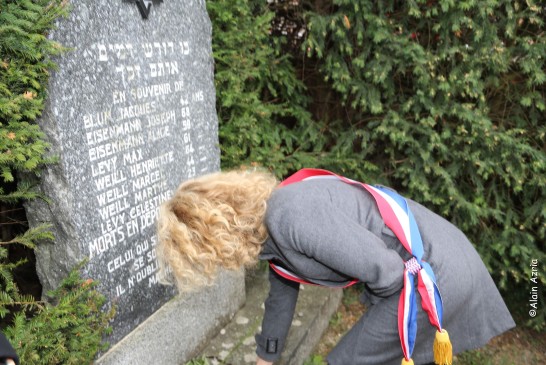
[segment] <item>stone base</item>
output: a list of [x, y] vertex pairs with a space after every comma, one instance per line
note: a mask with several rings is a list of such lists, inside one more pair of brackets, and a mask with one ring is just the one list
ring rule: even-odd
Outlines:
[[214, 286], [206, 288], [199, 292], [185, 295], [179, 295], [168, 302], [96, 361], [96, 365], [122, 365], [147, 364], [178, 365], [183, 364], [201, 351], [210, 338], [214, 337], [226, 323], [232, 319], [234, 314], [243, 304], [245, 300], [245, 289], [243, 272], [237, 273], [225, 273], [221, 275]]
[[[211, 365], [221, 364], [226, 365], [253, 365], [256, 361], [256, 347], [254, 336], [260, 329], [264, 308], [263, 304], [268, 294], [269, 286], [266, 273], [260, 273], [248, 277], [247, 286], [247, 299], [245, 304], [228, 325], [221, 330], [217, 337], [212, 340], [202, 352], [202, 356], [206, 357]], [[300, 291], [293, 321], [282, 357], [275, 365], [302, 365], [310, 355], [328, 326], [331, 317], [339, 306], [342, 296], [342, 290], [302, 285]]]

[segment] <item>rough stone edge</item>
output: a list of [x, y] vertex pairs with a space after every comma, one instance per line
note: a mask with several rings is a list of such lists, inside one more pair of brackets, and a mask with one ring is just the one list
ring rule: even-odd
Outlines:
[[[183, 364], [201, 351], [211, 338], [215, 336], [222, 327], [232, 319], [234, 314], [241, 308], [245, 301], [245, 285], [244, 274], [240, 272], [235, 273], [228, 272], [221, 274], [214, 285], [199, 292], [188, 295], [178, 295], [168, 302], [114, 346], [105, 354], [96, 360], [95, 364], [100, 365], [145, 364], [179, 365]], [[210, 309], [212, 313], [207, 315], [203, 313], [203, 309]]]
[[301, 365], [306, 361], [320, 341], [323, 334], [329, 325], [329, 321], [338, 308], [342, 298], [343, 293], [342, 290], [332, 289], [327, 289], [331, 291], [320, 308], [315, 314], [315, 316], [311, 323], [307, 327], [304, 335], [300, 337], [302, 339], [297, 343], [292, 343], [288, 342], [287, 346], [281, 359], [279, 364], [292, 365]]
[[[254, 334], [259, 331], [258, 327], [263, 317], [263, 303], [269, 292], [269, 284], [266, 273], [247, 273], [246, 291], [247, 299], [245, 304], [235, 315], [234, 319], [214, 338], [208, 343], [200, 355], [206, 357], [212, 365], [219, 364], [234, 365], [249, 364], [255, 362], [255, 347]], [[342, 298], [342, 290], [325, 288], [303, 286], [300, 291], [294, 319], [303, 322], [299, 325], [292, 325], [288, 337], [282, 357], [276, 364], [281, 365], [302, 365], [309, 357], [318, 344], [329, 323], [330, 319], [339, 306]], [[238, 324], [236, 318], [251, 319], [251, 324]], [[254, 360], [250, 361], [246, 356], [252, 356]], [[231, 344], [230, 348], [223, 346]], [[228, 353], [227, 357], [221, 353]]]

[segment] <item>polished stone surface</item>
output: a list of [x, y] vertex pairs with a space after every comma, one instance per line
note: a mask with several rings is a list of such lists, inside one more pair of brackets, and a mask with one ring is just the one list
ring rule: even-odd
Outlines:
[[[49, 35], [69, 50], [57, 59], [58, 69], [51, 76], [47, 106], [39, 123], [51, 143], [51, 154], [58, 157], [59, 163], [46, 167], [42, 175], [40, 189], [50, 200], [49, 204], [39, 202], [29, 205], [27, 211], [31, 225], [46, 222], [52, 224], [55, 242], [41, 245], [37, 251], [37, 268], [45, 291], [56, 287], [76, 264], [87, 258], [84, 275], [99, 281], [99, 290], [107, 296], [109, 305], [117, 305], [117, 315], [112, 323], [113, 333], [106, 339], [114, 345], [147, 319], [173, 297], [175, 290], [158, 283], [158, 267], [155, 255], [155, 221], [159, 204], [168, 198], [180, 182], [189, 178], [219, 170], [218, 123], [216, 115], [211, 42], [211, 25], [203, 0], [150, 2], [148, 19], [143, 19], [135, 1], [82, 0], [72, 2], [69, 18], [59, 20], [57, 29]], [[227, 291], [239, 292], [237, 283], [229, 281]]]

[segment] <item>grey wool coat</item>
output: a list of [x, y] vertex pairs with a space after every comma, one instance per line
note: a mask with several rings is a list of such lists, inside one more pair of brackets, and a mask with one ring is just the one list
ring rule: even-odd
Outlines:
[[[399, 339], [397, 313], [399, 297], [403, 283], [404, 262], [411, 258], [391, 230], [385, 225], [372, 196], [362, 188], [336, 180], [315, 179], [296, 183], [277, 189], [269, 199], [265, 221], [269, 234], [260, 256], [261, 260], [273, 260], [296, 275], [316, 283], [327, 285], [347, 283], [353, 278], [365, 283], [368, 308], [359, 321], [342, 339], [326, 359], [330, 365], [399, 365], [403, 356]], [[426, 208], [407, 199], [421, 233], [425, 253], [423, 259], [430, 263], [435, 273], [444, 304], [443, 327], [449, 332], [454, 354], [485, 345], [491, 338], [516, 326], [485, 266], [470, 242], [458, 228]], [[287, 280], [270, 270], [270, 292], [266, 302], [261, 334], [256, 335], [258, 357], [275, 362], [280, 357], [293, 316], [300, 284]], [[413, 359], [416, 365], [433, 362], [432, 346], [436, 330], [430, 323], [420, 304], [420, 299], [418, 294], [418, 327]]]

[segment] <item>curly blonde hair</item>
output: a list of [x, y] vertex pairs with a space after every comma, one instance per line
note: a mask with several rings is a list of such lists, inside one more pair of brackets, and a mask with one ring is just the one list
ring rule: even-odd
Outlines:
[[172, 198], [161, 205], [158, 220], [158, 244], [157, 249], [158, 259], [164, 280], [171, 283], [174, 281], [181, 292], [194, 290], [205, 285], [212, 285], [219, 267], [231, 270], [235, 270], [255, 264], [263, 243], [267, 237], [267, 232], [263, 222], [267, 200], [278, 183], [275, 177], [267, 172], [230, 171], [211, 174], [184, 182], [180, 185]]

